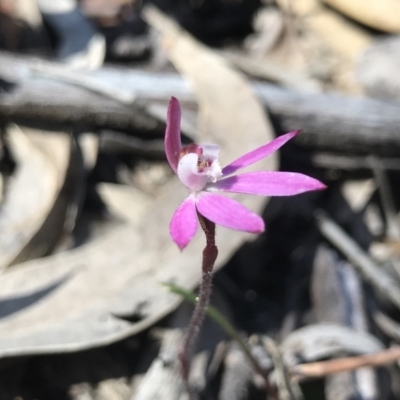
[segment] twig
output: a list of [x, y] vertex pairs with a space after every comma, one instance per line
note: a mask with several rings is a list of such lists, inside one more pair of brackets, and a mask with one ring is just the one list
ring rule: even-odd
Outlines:
[[400, 309], [400, 288], [390, 276], [375, 264], [366, 252], [339, 226], [323, 212], [320, 211], [316, 213], [317, 224], [321, 233], [349, 259], [359, 271], [363, 278], [379, 291], [381, 295], [390, 301]]
[[317, 378], [326, 376], [332, 374], [354, 370], [358, 368], [380, 366], [392, 363], [400, 359], [400, 347], [396, 346], [376, 353], [353, 357], [341, 358], [333, 360], [296, 365], [289, 370], [294, 379], [299, 381], [310, 378]]
[[288, 376], [288, 372], [286, 367], [283, 362], [281, 353], [279, 349], [275, 343], [271, 338], [266, 337], [263, 341], [264, 346], [270, 355], [273, 361], [275, 378], [280, 400], [304, 400], [303, 394], [296, 381], [291, 381]]
[[[336, 153], [319, 152], [311, 155], [312, 162], [316, 164], [318, 167], [327, 168], [334, 168], [344, 170], [355, 170], [366, 169], [370, 170], [371, 166], [369, 162], [369, 156], [344, 155]], [[383, 168], [387, 170], [394, 170], [396, 171], [400, 169], [400, 161], [398, 157], [386, 157], [379, 160]]]
[[377, 325], [382, 331], [384, 333], [388, 336], [395, 340], [396, 342], [400, 342], [400, 324], [379, 310], [377, 306], [372, 306], [372, 310], [371, 314], [374, 321]]
[[38, 62], [30, 66], [31, 71], [44, 77], [56, 79], [68, 83], [81, 87], [110, 98], [129, 105], [133, 103], [136, 98], [135, 92], [131, 89], [121, 88], [117, 88], [109, 84], [102, 82], [97, 78], [91, 78], [87, 73], [86, 75], [80, 71], [79, 73], [65, 66], [41, 62]]

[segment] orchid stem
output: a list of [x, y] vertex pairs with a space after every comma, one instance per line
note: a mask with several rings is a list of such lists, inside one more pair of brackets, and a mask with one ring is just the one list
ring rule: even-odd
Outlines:
[[[276, 390], [271, 385], [269, 381], [268, 374], [259, 363], [257, 359], [253, 355], [250, 349], [241, 336], [229, 321], [215, 308], [208, 304], [206, 311], [206, 314], [212, 319], [238, 344], [253, 367], [256, 372], [261, 375], [264, 380], [267, 393], [271, 394], [272, 398], [276, 399]], [[196, 303], [196, 298], [194, 294], [181, 287], [171, 283], [165, 283], [164, 285], [172, 292], [181, 296], [186, 300], [194, 304]]]
[[210, 298], [212, 289], [212, 272], [218, 254], [218, 250], [215, 243], [215, 224], [198, 213], [198, 219], [206, 237], [206, 245], [203, 251], [202, 270], [202, 278], [199, 291], [198, 299], [194, 310], [181, 348], [178, 355], [180, 363], [181, 373], [187, 389], [192, 400], [197, 397], [191, 391], [189, 385], [190, 360], [196, 340], [202, 325]]

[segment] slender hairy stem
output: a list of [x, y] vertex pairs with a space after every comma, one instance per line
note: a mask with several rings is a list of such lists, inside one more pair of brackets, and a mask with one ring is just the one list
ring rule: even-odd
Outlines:
[[[240, 347], [254, 368], [264, 379], [266, 391], [270, 394], [272, 398], [276, 399], [276, 390], [270, 384], [267, 371], [266, 372], [253, 355], [251, 351], [240, 335], [230, 322], [215, 308], [208, 304], [206, 311], [206, 314], [218, 324]], [[181, 287], [171, 283], [166, 283], [165, 286], [172, 292], [180, 295], [190, 302], [194, 304], [196, 303], [196, 298], [194, 294]]]
[[184, 341], [179, 353], [179, 358], [182, 376], [191, 397], [194, 398], [189, 389], [189, 382], [188, 384], [190, 365], [190, 358], [196, 340], [204, 319], [205, 314], [209, 301], [212, 289], [212, 271], [218, 254], [218, 250], [215, 244], [215, 224], [198, 214], [199, 221], [206, 237], [206, 246], [203, 251], [202, 274], [202, 278], [200, 286], [198, 299], [186, 333]]

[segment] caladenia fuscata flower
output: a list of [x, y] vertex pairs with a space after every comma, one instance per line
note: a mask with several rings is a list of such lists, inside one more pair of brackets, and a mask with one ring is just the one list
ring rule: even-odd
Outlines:
[[189, 190], [189, 195], [178, 208], [174, 214], [170, 224], [170, 233], [174, 242], [182, 249], [189, 243], [196, 233], [198, 226], [198, 214], [218, 225], [235, 230], [253, 233], [261, 233], [265, 228], [262, 218], [234, 200], [219, 193], [240, 193], [265, 196], [287, 196], [294, 195], [309, 191], [325, 189], [325, 185], [315, 179], [300, 173], [275, 171], [261, 171], [236, 174], [236, 172], [265, 158], [277, 150], [301, 131], [294, 131], [279, 137], [267, 144], [245, 154], [223, 168], [218, 164], [219, 146], [215, 144], [205, 144], [201, 145], [191, 144], [182, 148], [180, 126], [181, 112], [179, 102], [176, 98], [172, 98], [169, 106], [165, 139], [165, 149], [168, 162], [183, 184]]
[[[170, 233], [173, 240], [182, 251], [196, 234], [199, 223], [205, 234], [206, 245], [203, 251], [202, 276], [198, 299], [186, 335], [179, 353], [179, 359], [183, 379], [192, 399], [197, 398], [191, 391], [188, 383], [190, 354], [201, 326], [210, 297], [212, 285], [212, 272], [218, 253], [215, 241], [215, 230], [216, 224], [235, 230], [253, 233], [260, 233], [265, 229], [263, 219], [238, 202], [220, 193], [239, 193], [266, 196], [283, 196], [294, 195], [308, 191], [324, 189], [325, 185], [315, 179], [300, 173], [273, 171], [261, 171], [235, 174], [240, 170], [261, 160], [276, 151], [301, 131], [293, 131], [277, 138], [271, 142], [245, 154], [223, 168], [219, 164], [219, 147], [215, 144], [191, 144], [182, 148], [180, 129], [181, 111], [179, 102], [176, 98], [172, 98], [169, 105], [165, 138], [165, 150], [168, 162], [183, 184], [188, 190], [189, 194], [175, 212], [170, 223]], [[265, 387], [269, 394], [273, 393], [266, 374]], [[257, 371], [263, 371], [261, 365]]]

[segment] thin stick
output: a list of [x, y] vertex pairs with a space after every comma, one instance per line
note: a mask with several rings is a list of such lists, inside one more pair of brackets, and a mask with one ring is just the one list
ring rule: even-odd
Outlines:
[[84, 88], [116, 100], [124, 104], [132, 105], [136, 98], [134, 91], [127, 88], [116, 88], [112, 85], [101, 81], [97, 78], [93, 78], [88, 74], [78, 73], [65, 65], [48, 63], [41, 61], [39, 61], [30, 65], [31, 71], [36, 74], [47, 78], [50, 77], [54, 79]]
[[318, 228], [324, 237], [328, 239], [338, 250], [340, 250], [357, 269], [364, 279], [370, 283], [373, 287], [379, 291], [381, 295], [387, 299], [398, 308], [400, 309], [400, 292], [399, 287], [391, 277], [375, 264], [373, 260], [369, 256], [347, 233], [323, 212], [319, 210], [316, 214]]
[[299, 380], [322, 377], [332, 374], [354, 370], [358, 368], [365, 367], [381, 366], [392, 363], [400, 359], [400, 347], [396, 346], [373, 354], [364, 355], [355, 357], [341, 358], [333, 360], [318, 362], [297, 365], [291, 368], [290, 372], [294, 379]]

